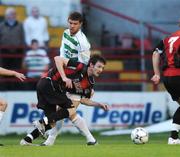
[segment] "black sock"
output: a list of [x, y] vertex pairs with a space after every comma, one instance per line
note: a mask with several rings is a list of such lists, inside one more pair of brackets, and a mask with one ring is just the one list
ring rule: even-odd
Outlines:
[[45, 131], [46, 131], [52, 128], [50, 125], [50, 124], [54, 123], [59, 120], [66, 118], [70, 117], [69, 116], [69, 111], [66, 109], [59, 109], [61, 110], [56, 111], [58, 112], [52, 113], [48, 116], [47, 115], [48, 120], [48, 124], [45, 123], [44, 119], [39, 120], [39, 121], [42, 125], [43, 123], [45, 127]]
[[43, 124], [41, 123], [45, 124], [44, 120], [43, 119], [39, 120], [40, 123]]
[[[37, 138], [37, 136], [38, 138], [40, 134], [38, 130], [39, 129], [37, 129], [33, 130], [30, 134], [32, 135], [33, 139], [33, 140]], [[26, 141], [30, 143], [32, 143], [32, 139], [28, 136], [27, 136], [23, 139]]]
[[173, 123], [180, 125], [180, 107], [179, 107], [174, 114], [173, 119]]
[[171, 131], [171, 136], [170, 137], [174, 139], [178, 139], [178, 132], [176, 131]]
[[[180, 107], [179, 107], [174, 114], [173, 119], [173, 123], [179, 125], [180, 125]], [[173, 130], [172, 132], [171, 130], [171, 136], [169, 137], [172, 137], [174, 139], [178, 139], [179, 138], [178, 135], [179, 132], [177, 130]]]
[[50, 124], [46, 124], [48, 125], [45, 125], [45, 131], [50, 130], [52, 127], [51, 128]]
[[35, 138], [39, 137], [40, 133], [38, 129], [36, 129], [32, 131], [31, 134], [33, 137], [33, 139], [37, 139]]
[[52, 127], [51, 128], [50, 124], [46, 124], [44, 120], [44, 119], [38, 121], [42, 124], [44, 124], [45, 128], [45, 131], [50, 130]]
[[32, 143], [32, 139], [28, 136], [27, 136], [23, 139], [26, 141], [30, 143]]

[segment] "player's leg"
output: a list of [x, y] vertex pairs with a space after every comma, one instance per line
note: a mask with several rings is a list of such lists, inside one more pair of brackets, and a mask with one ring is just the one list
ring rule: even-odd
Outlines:
[[56, 91], [52, 88], [52, 84], [51, 80], [44, 78], [42, 79], [40, 79], [37, 85], [37, 91], [38, 103], [37, 107], [43, 109], [44, 111], [45, 116], [42, 120], [36, 121], [34, 122], [36, 129], [25, 137], [23, 140], [29, 143], [30, 143], [40, 135], [40, 132], [42, 135], [46, 131], [52, 128], [51, 124], [52, 125], [57, 121], [64, 118], [69, 117], [69, 111], [65, 108], [59, 109], [61, 110], [56, 111], [56, 105], [54, 104], [58, 104], [60, 103], [65, 104], [69, 107], [71, 107], [72, 102], [68, 99], [64, 93], [59, 93], [61, 92]]
[[89, 130], [89, 129], [86, 122], [84, 118], [77, 114], [74, 115], [70, 117], [70, 118], [74, 126], [79, 130], [81, 134], [85, 136], [87, 141], [87, 145], [93, 145], [97, 144], [97, 142], [95, 138], [93, 136]]
[[48, 107], [49, 109], [45, 110], [48, 112], [45, 112], [46, 118], [45, 116], [42, 120], [36, 121], [34, 122], [35, 126], [42, 135], [44, 136], [46, 131], [47, 131], [55, 127], [57, 121], [61, 120], [65, 118], [67, 118], [72, 115], [75, 111], [75, 108], [71, 108], [65, 109], [67, 108], [61, 108], [61, 109], [57, 111], [55, 109], [55, 112], [51, 110], [50, 109], [50, 108], [54, 107], [51, 105], [47, 105], [50, 107]]
[[[80, 131], [80, 133], [86, 137], [87, 143], [89, 145], [95, 145], [97, 142], [89, 130], [88, 126], [84, 118], [79, 115], [76, 113], [72, 115], [71, 114], [70, 119], [75, 127]], [[75, 106], [76, 110], [77, 109], [80, 103], [79, 101], [72, 101], [74, 106]]]
[[42, 143], [41, 146], [52, 146], [54, 143], [61, 129], [63, 124], [63, 120], [58, 121], [56, 122], [56, 126], [49, 131], [48, 136], [48, 137], [45, 142]]
[[20, 145], [33, 145], [32, 142], [34, 140], [40, 136], [40, 133], [38, 129], [34, 129], [31, 133], [28, 133], [22, 140], [21, 138]]
[[[97, 142], [89, 130], [89, 129], [86, 122], [84, 118], [77, 114], [76, 115], [76, 111], [75, 113], [70, 115], [70, 119], [75, 127], [80, 131], [80, 133], [86, 137], [87, 143], [89, 145], [95, 145]], [[79, 101], [72, 101], [73, 103], [73, 107], [74, 105], [76, 109], [77, 109], [80, 103]]]
[[[87, 140], [87, 144], [90, 145], [95, 145], [97, 143], [95, 139], [92, 134], [91, 134], [85, 121], [84, 118], [83, 118], [75, 113], [71, 113], [70, 119], [75, 127], [80, 131], [81, 134], [85, 136]], [[60, 129], [61, 129], [61, 127], [57, 128], [57, 125], [55, 129], [53, 128], [49, 133], [48, 139], [42, 144], [44, 145], [53, 145], [54, 142]], [[73, 103], [73, 105], [76, 109], [79, 106], [80, 102], [78, 101], [72, 101]], [[61, 125], [59, 124], [59, 126], [63, 126]]]
[[[86, 137], [87, 143], [89, 145], [95, 145], [97, 142], [89, 130], [87, 125], [84, 119], [85, 118], [83, 118], [77, 114], [75, 114], [69, 118], [71, 119], [71, 120], [73, 124], [80, 132], [80, 133]], [[60, 129], [62, 128], [62, 121], [58, 121], [58, 123], [56, 123], [56, 127], [52, 128], [49, 133], [47, 140], [44, 142], [43, 142], [42, 146], [49, 146], [53, 145], [58, 134]]]
[[[42, 135], [44, 135], [46, 131], [47, 131], [55, 127], [57, 121], [61, 120], [65, 118], [67, 118], [72, 115], [75, 111], [75, 108], [71, 108], [65, 109], [67, 108], [61, 108], [61, 109], [57, 111], [55, 109], [55, 112], [49, 109], [45, 111], [48, 111], [46, 112], [45, 112], [46, 118], [45, 116], [42, 120], [36, 121], [35, 120], [35, 124], [34, 122], [36, 128], [37, 128]], [[52, 105], [48, 105], [48, 106], [52, 108]], [[52, 131], [56, 132], [56, 128], [55, 130]]]
[[180, 107], [179, 107], [174, 114], [173, 119], [172, 129], [171, 134], [168, 140], [168, 144], [180, 144], [180, 140], [178, 134], [179, 134], [180, 126]]
[[[56, 126], [49, 131], [48, 137], [45, 142], [44, 142], [40, 145], [45, 146], [49, 146], [53, 145], [57, 137], [58, 133], [59, 133], [61, 128], [62, 128], [63, 120], [58, 121], [56, 122]], [[77, 108], [79, 104], [79, 100], [78, 102], [76, 101], [72, 101], [72, 106], [75, 108]], [[58, 107], [57, 110], [60, 110], [61, 108], [62, 107]], [[73, 112], [70, 113], [73, 114]]]
[[[7, 102], [5, 100], [1, 99], [0, 100], [0, 124], [1, 122], [3, 117], [6, 109], [7, 107]], [[3, 144], [0, 144], [0, 146], [3, 146]]]
[[[25, 136], [20, 142], [20, 145], [32, 145], [32, 141], [39, 137], [42, 133], [41, 129], [40, 131], [40, 126], [43, 127], [44, 127], [44, 133], [46, 129], [47, 130], [51, 128], [51, 126], [47, 125], [45, 125], [41, 124], [43, 120], [38, 120], [40, 121], [34, 121], [33, 124], [35, 125], [36, 129], [35, 129], [30, 133]], [[51, 105], [45, 105], [44, 108], [44, 112], [45, 116], [47, 116], [54, 112], [56, 112], [56, 106], [54, 105], [55, 106]], [[47, 119], [47, 117], [42, 118], [45, 119]]]
[[[67, 118], [71, 115], [71, 111], [73, 114], [75, 111], [74, 107], [72, 105], [72, 101], [68, 98], [64, 92], [61, 93], [60, 91], [54, 90], [54, 88], [52, 88], [52, 84], [51, 80], [46, 79], [42, 79], [40, 83], [38, 83], [37, 87], [38, 103], [38, 107], [40, 103], [42, 107], [43, 106], [43, 104], [50, 104], [49, 105], [50, 108], [52, 105], [55, 106], [55, 110], [58, 104], [61, 108], [58, 110], [54, 112], [49, 113], [46, 115], [47, 119], [42, 119], [44, 120], [40, 121], [39, 122], [46, 127], [47, 126], [55, 123], [55, 122], [65, 118]], [[44, 103], [45, 102], [46, 102], [48, 103]], [[48, 105], [46, 105], [47, 106], [48, 108]]]
[[7, 102], [5, 100], [1, 99], [0, 100], [0, 122], [1, 122], [4, 115], [5, 111], [7, 107]]
[[[173, 100], [179, 103], [178, 100], [179, 102], [180, 96], [180, 80], [179, 82], [180, 77], [165, 77], [163, 78], [164, 84], [167, 90], [170, 94]], [[180, 126], [180, 106], [176, 111], [173, 116], [173, 122], [171, 130], [171, 134], [168, 140], [168, 144], [180, 144], [180, 140], [178, 134], [179, 134]]]

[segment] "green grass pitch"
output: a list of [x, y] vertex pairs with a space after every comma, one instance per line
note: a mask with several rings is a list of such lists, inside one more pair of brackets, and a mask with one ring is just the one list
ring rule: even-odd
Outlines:
[[[6, 145], [0, 148], [0, 157], [180, 157], [180, 145], [167, 145], [168, 134], [150, 134], [150, 138], [148, 143], [143, 145], [137, 145], [132, 143], [129, 135], [113, 136], [109, 137], [101, 136], [97, 134], [95, 135], [98, 140], [99, 145], [93, 146], [86, 146], [85, 143], [86, 143], [85, 138], [80, 135], [75, 135], [63, 134], [58, 137], [54, 146], [47, 147], [39, 146], [19, 146], [19, 142], [22, 137], [18, 135], [4, 136], [0, 136], [0, 142]], [[38, 139], [35, 143], [41, 143], [43, 139]]]

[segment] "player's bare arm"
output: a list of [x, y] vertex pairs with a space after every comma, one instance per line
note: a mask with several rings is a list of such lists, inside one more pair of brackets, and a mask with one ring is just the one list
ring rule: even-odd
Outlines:
[[159, 66], [160, 62], [160, 54], [158, 52], [154, 51], [152, 56], [152, 60], [154, 73], [153, 77], [150, 79], [156, 84], [158, 84], [160, 81], [160, 70]]
[[68, 88], [72, 88], [72, 83], [71, 79], [67, 78], [65, 73], [64, 70], [64, 66], [67, 66], [69, 59], [63, 57], [57, 56], [55, 58], [54, 56], [55, 63], [59, 73], [60, 73], [62, 80], [66, 83], [66, 87]]
[[85, 98], [83, 98], [79, 101], [83, 104], [89, 106], [99, 107], [106, 111], [110, 110], [109, 109], [108, 105], [104, 103], [100, 103], [98, 102], [90, 100], [92, 99]]
[[13, 76], [17, 78], [22, 81], [24, 81], [26, 78], [24, 74], [11, 70], [10, 70], [0, 67], [0, 75], [9, 76]]

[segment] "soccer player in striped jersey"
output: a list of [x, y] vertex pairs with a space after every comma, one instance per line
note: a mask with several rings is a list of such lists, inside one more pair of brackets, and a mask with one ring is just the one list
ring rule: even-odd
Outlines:
[[[164, 85], [168, 92], [171, 96], [173, 100], [174, 101], [175, 101], [180, 105], [180, 31], [176, 31], [169, 36], [163, 39], [157, 46], [154, 52], [153, 51], [152, 59], [154, 74], [151, 80], [156, 84], [160, 83], [161, 74], [161, 70], [159, 69], [162, 69], [162, 78]], [[171, 134], [169, 138], [168, 139], [168, 144], [172, 145], [179, 144], [180, 144], [179, 132], [180, 130], [180, 107], [178, 107], [173, 116], [173, 122], [171, 130]]]
[[[62, 119], [66, 118], [70, 118], [76, 115], [76, 105], [72, 103], [72, 101], [67, 97], [66, 92], [76, 94], [81, 96], [81, 102], [86, 105], [100, 107], [104, 109], [104, 110], [108, 110], [108, 106], [105, 104], [91, 101], [90, 98], [94, 83], [94, 77], [98, 77], [102, 72], [106, 62], [101, 56], [93, 55], [90, 60], [88, 66], [82, 63], [73, 61], [73, 59], [65, 59], [67, 58], [57, 56], [55, 59], [56, 67], [49, 70], [47, 74], [42, 77], [37, 84], [38, 108], [43, 109], [46, 117], [38, 121], [34, 122], [36, 129], [34, 130], [23, 139], [21, 140], [20, 145], [32, 145], [32, 140], [36, 139], [41, 133], [43, 136], [46, 131], [54, 127], [55, 122]], [[92, 142], [89, 142], [88, 145], [96, 144], [96, 141]], [[61, 107], [59, 110], [55, 110], [57, 105]], [[76, 117], [76, 123], [82, 123], [83, 121], [78, 122]], [[70, 67], [77, 67], [74, 69], [68, 67]]]
[[89, 60], [90, 56], [90, 44], [87, 38], [83, 32], [81, 31], [82, 21], [83, 23], [83, 18], [81, 14], [77, 12], [74, 12], [70, 14], [68, 18], [68, 22], [69, 28], [64, 31], [61, 44], [60, 51], [60, 56], [63, 57], [70, 59], [70, 58], [80, 62], [83, 63], [87, 64]]

